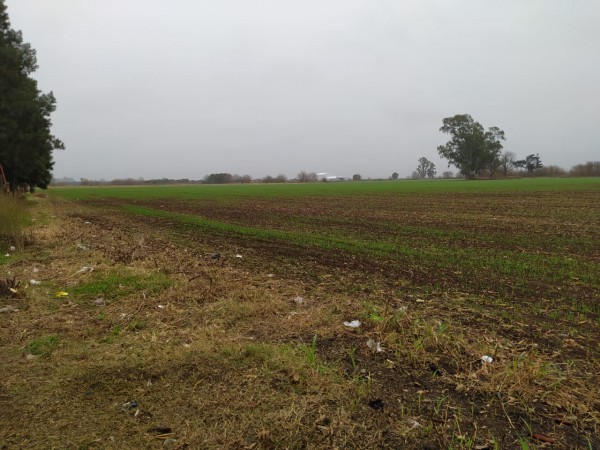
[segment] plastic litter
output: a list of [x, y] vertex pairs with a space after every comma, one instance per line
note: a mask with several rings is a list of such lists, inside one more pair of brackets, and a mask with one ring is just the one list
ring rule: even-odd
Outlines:
[[293, 301], [294, 303], [299, 306], [303, 305], [305, 303], [305, 299], [303, 297], [299, 296], [298, 296], [293, 299]]
[[80, 243], [77, 243], [76, 247], [81, 250], [88, 250], [88, 247]]
[[235, 257], [238, 258], [242, 258], [244, 257], [240, 254], [236, 254]]
[[426, 301], [422, 299], [416, 299], [416, 302], [419, 303], [423, 303]]
[[134, 409], [138, 407], [139, 405], [137, 401], [129, 401], [131, 402], [127, 402], [121, 405], [123, 409]]
[[0, 308], [0, 313], [4, 313], [17, 312], [20, 310], [10, 305], [7, 306], [2, 308]]
[[160, 304], [156, 306], [160, 309], [165, 309], [165, 306]]
[[483, 355], [481, 358], [481, 361], [484, 363], [491, 364], [493, 362], [493, 358], [492, 357], [487, 355]]
[[90, 266], [84, 266], [76, 272], [76, 274], [80, 274], [91, 273], [94, 269], [94, 267]]
[[421, 424], [415, 420], [411, 418], [409, 418], [408, 420], [407, 418], [407, 423], [411, 429], [413, 429], [417, 428], [421, 426]]
[[16, 247], [11, 245], [10, 247], [10, 251], [13, 251], [13, 253], [16, 249]]
[[173, 431], [174, 430], [170, 427], [166, 426], [155, 426], [157, 427], [152, 427], [147, 430], [147, 432], [152, 433], [157, 433], [161, 434], [172, 433]]
[[85, 221], [84, 224], [91, 224], [91, 222], [87, 221]]
[[31, 278], [30, 283], [32, 286], [41, 285], [42, 283], [41, 281], [33, 279], [32, 280]]
[[382, 349], [379, 341], [376, 341], [372, 339], [369, 339], [367, 342], [367, 346], [372, 350], [378, 353], [383, 352], [383, 349]]
[[3, 256], [8, 257], [10, 257], [10, 255], [11, 254], [7, 253]]
[[35, 266], [32, 270], [33, 273], [38, 273], [39, 271], [40, 270], [36, 267]]
[[64, 291], [59, 291], [54, 295], [58, 298], [67, 297], [69, 295], [68, 292]]
[[368, 406], [376, 410], [382, 410], [384, 407], [384, 402], [382, 399], [378, 398], [376, 399], [371, 400], [368, 402]]
[[102, 306], [100, 307], [106, 306], [106, 303], [104, 299], [103, 298], [99, 298], [93, 301], [96, 306]]
[[350, 322], [345, 321], [343, 322], [344, 326], [348, 327], [349, 328], [356, 328], [360, 327], [361, 323], [359, 320], [354, 320]]

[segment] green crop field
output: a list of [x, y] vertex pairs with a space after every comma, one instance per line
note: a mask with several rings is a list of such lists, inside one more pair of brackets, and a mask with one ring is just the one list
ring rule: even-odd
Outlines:
[[378, 181], [266, 185], [51, 188], [47, 194], [29, 197], [27, 244], [0, 257], [0, 361], [5, 361], [0, 388], [0, 406], [12, 413], [0, 416], [0, 448], [221, 448], [244, 449], [293, 448], [404, 448], [409, 449], [600, 448], [600, 179], [546, 179], [488, 180]]
[[462, 181], [417, 181], [322, 183], [309, 184], [56, 189], [53, 193], [70, 200], [83, 201], [116, 209], [132, 215], [169, 223], [175, 230], [195, 236], [194, 230], [219, 237], [223, 246], [228, 239], [239, 245], [249, 245], [257, 248], [277, 246], [290, 252], [315, 252], [322, 262], [336, 266], [346, 256], [365, 261], [395, 277], [408, 267], [416, 275], [415, 285], [429, 289], [454, 288], [475, 293], [487, 290], [509, 297], [524, 296], [530, 301], [542, 296], [551, 298], [580, 297], [585, 301], [593, 298], [600, 281], [597, 264], [600, 245], [598, 239], [600, 179], [521, 179], [476, 182]]

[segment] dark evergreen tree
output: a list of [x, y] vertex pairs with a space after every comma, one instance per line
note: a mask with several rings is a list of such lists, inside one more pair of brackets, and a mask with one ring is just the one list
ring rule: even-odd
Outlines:
[[0, 161], [12, 190], [24, 185], [33, 190], [35, 187], [46, 188], [51, 181], [53, 164], [52, 150], [65, 148], [63, 143], [51, 134], [51, 113], [56, 109], [56, 101], [52, 92], [45, 94], [39, 91], [36, 80], [30, 75], [38, 68], [35, 50], [27, 43], [23, 42], [22, 33], [11, 28], [4, 0], [0, 0]]
[[523, 160], [515, 161], [513, 164], [517, 167], [523, 167], [531, 174], [534, 170], [539, 169], [543, 167], [539, 154], [530, 154]]

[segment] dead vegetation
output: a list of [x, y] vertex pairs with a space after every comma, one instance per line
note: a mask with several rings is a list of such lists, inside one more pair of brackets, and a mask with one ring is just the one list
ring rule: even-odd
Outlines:
[[[248, 242], [185, 234], [161, 223], [49, 198], [38, 198], [35, 211], [46, 219], [34, 228], [35, 243], [0, 265], [0, 277], [18, 296], [0, 295], [0, 308], [10, 304], [17, 310], [0, 314], [0, 410], [11, 412], [0, 416], [0, 448], [220, 448], [243, 449], [280, 448], [449, 448], [480, 449], [511, 448], [597, 448], [600, 444], [598, 323], [554, 322], [549, 329], [533, 317], [519, 318], [519, 308], [489, 297], [463, 293], [419, 290], [402, 278], [390, 279], [384, 272], [363, 270], [358, 264], [336, 267], [309, 253], [301, 259], [273, 253]], [[342, 323], [359, 319], [361, 326], [353, 330]], [[538, 313], [557, 306], [541, 302]]]

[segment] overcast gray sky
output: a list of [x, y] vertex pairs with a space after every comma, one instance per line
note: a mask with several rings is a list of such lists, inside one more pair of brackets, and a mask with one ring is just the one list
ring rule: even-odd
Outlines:
[[55, 153], [55, 176], [81, 178], [162, 177], [198, 179], [211, 172], [247, 173], [256, 177], [281, 173], [293, 177], [301, 170], [330, 173], [340, 176], [387, 177], [396, 170], [403, 177], [411, 173], [422, 155], [434, 161], [441, 173], [448, 165], [438, 157], [436, 147], [449, 139], [438, 131], [443, 117], [466, 112], [485, 126], [498, 126], [506, 132], [505, 148], [521, 157], [538, 151], [545, 164], [565, 167], [600, 158], [600, 0], [435, 0], [172, 0], [6, 0], [11, 23], [37, 51], [40, 68], [34, 75], [43, 91], [53, 90], [58, 102], [53, 131], [68, 147]]

